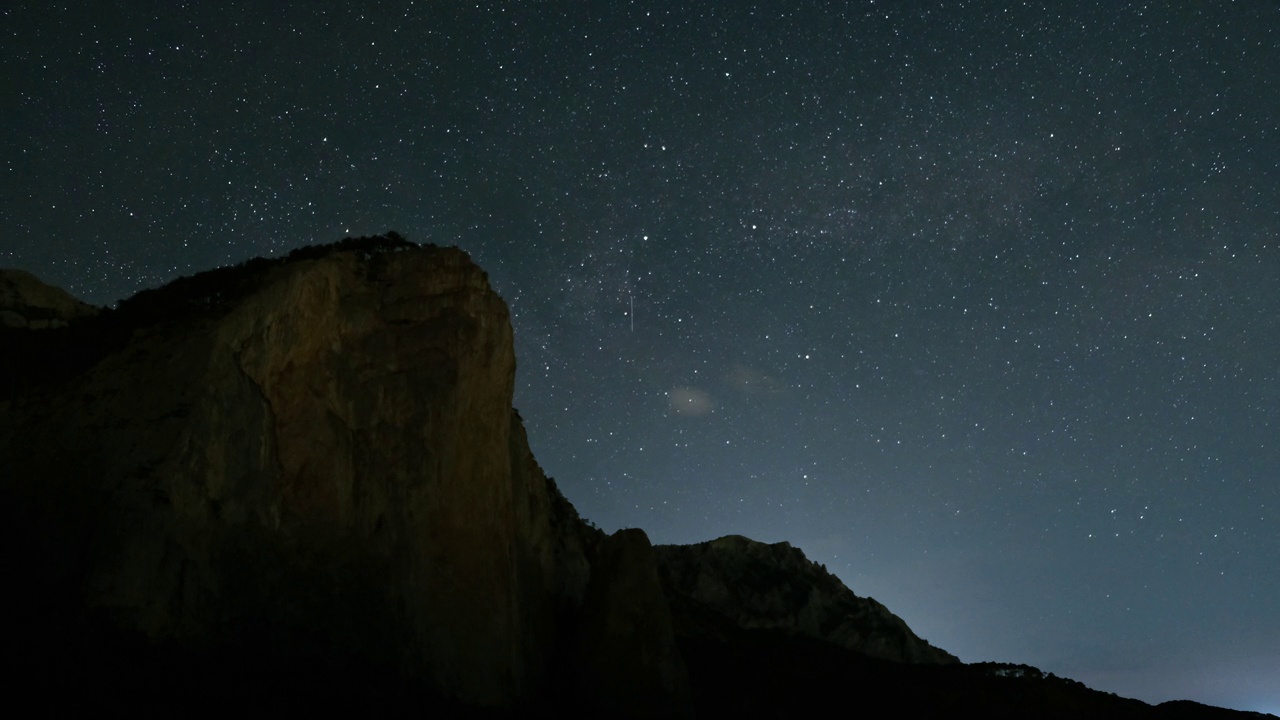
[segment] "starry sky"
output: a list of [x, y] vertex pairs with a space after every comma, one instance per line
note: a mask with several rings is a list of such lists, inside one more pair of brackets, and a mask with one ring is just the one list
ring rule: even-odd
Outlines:
[[93, 6], [19, 0], [0, 6], [1, 265], [26, 269], [100, 306], [189, 273], [314, 243], [395, 229], [413, 241], [462, 246], [483, 266], [512, 309], [519, 365], [516, 398], [538, 459], [583, 514], [607, 530], [640, 525], [655, 542], [697, 542], [730, 533], [792, 544], [904, 618], [919, 635], [969, 661], [1024, 662], [1104, 690], [1153, 702], [1179, 698], [1280, 714], [1280, 153], [1280, 5], [1264, 0], [1225, 2], [561, 2], [136, 2]]

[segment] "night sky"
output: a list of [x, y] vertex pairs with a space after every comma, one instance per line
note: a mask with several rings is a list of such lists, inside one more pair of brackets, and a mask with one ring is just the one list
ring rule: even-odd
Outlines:
[[1276, 2], [470, 2], [137, 2], [70, 7], [20, 0], [2, 7], [0, 266], [21, 267], [99, 306], [190, 273], [312, 243], [396, 230], [413, 241], [462, 246], [484, 269], [512, 308], [519, 364], [516, 399], [538, 459], [583, 515], [607, 530], [640, 525], [655, 542], [696, 542], [731, 533], [797, 545], [862, 595], [879, 599], [923, 637], [967, 661], [1017, 661], [1147, 702], [1180, 698], [1280, 714], [1280, 13]]

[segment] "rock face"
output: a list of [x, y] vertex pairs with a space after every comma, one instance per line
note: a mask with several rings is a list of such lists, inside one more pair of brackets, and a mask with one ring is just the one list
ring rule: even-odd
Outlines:
[[582, 520], [534, 460], [520, 418], [511, 407], [515, 364], [508, 311], [476, 266], [459, 250], [416, 246], [390, 235], [297, 250], [284, 260], [257, 260], [179, 280], [98, 313], [21, 273], [0, 274], [0, 453], [0, 563], [7, 581], [0, 614], [13, 699], [59, 714], [115, 706], [148, 714], [348, 710], [362, 714], [632, 717], [785, 717], [824, 714], [852, 698], [871, 716], [1167, 717], [1136, 701], [1123, 701], [1035, 671], [1016, 675], [961, 664], [916, 636], [882, 605], [854, 594], [786, 542], [768, 546], [735, 535], [699, 545], [653, 547], [640, 529], [605, 535]]
[[[685, 618], [695, 618], [709, 610], [743, 629], [770, 629], [827, 641], [867, 656], [904, 663], [923, 664], [957, 663], [959, 659], [917, 637], [902, 620], [873, 599], [857, 597], [833, 575], [787, 543], [765, 544], [740, 536], [727, 536], [708, 542], [685, 546], [667, 545], [656, 547], [663, 583], [673, 603], [683, 607]], [[686, 622], [684, 632], [706, 632], [708, 628], [690, 627]]]
[[[181, 288], [146, 299], [163, 317], [175, 303], [198, 309], [155, 324], [133, 323], [122, 346], [85, 372], [29, 389], [0, 408], [0, 456], [9, 511], [53, 550], [39, 573], [42, 594], [69, 598], [82, 615], [184, 647], [242, 644], [269, 653], [312, 647], [317, 653], [383, 664], [409, 676], [430, 678], [440, 694], [471, 705], [507, 706], [539, 695], [557, 654], [561, 618], [572, 615], [586, 590], [589, 572], [576, 515], [536, 466], [511, 403], [515, 367], [508, 309], [464, 253], [448, 248], [350, 252], [244, 267], [234, 300]], [[121, 313], [156, 317], [123, 304]]]
[[12, 269], [0, 269], [0, 327], [40, 329], [66, 327], [71, 320], [96, 314], [98, 309], [79, 301], [63, 290], [46, 284], [25, 271]]

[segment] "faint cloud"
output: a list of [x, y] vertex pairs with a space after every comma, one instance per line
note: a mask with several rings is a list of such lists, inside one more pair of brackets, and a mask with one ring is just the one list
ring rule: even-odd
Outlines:
[[779, 384], [775, 379], [751, 367], [741, 363], [733, 363], [725, 375], [725, 380], [732, 386], [742, 392], [749, 394], [771, 393], [779, 391]]
[[709, 394], [697, 388], [681, 386], [675, 388], [668, 392], [671, 411], [676, 414], [686, 416], [700, 416], [710, 413], [714, 408], [714, 402]]

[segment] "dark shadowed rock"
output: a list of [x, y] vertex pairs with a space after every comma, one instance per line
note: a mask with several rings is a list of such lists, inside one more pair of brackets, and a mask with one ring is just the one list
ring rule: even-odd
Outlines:
[[1264, 720], [1276, 716], [1257, 712], [1229, 710], [1191, 701], [1178, 700], [1161, 703], [1153, 708], [1151, 717], [1156, 720]]
[[686, 670], [676, 643], [666, 599], [661, 590], [652, 544], [641, 529], [619, 530], [599, 544], [592, 562], [593, 569], [578, 633], [578, 673], [574, 692], [590, 715], [605, 717], [658, 718], [691, 716], [691, 703]]
[[727, 536], [708, 542], [685, 546], [665, 545], [656, 547], [663, 582], [674, 604], [682, 605], [683, 628], [690, 633], [715, 633], [714, 624], [695, 622], [709, 610], [741, 628], [780, 630], [821, 640], [873, 657], [905, 663], [957, 663], [958, 659], [918, 638], [902, 620], [876, 601], [856, 596], [835, 577], [788, 543], [765, 544], [740, 536]]

